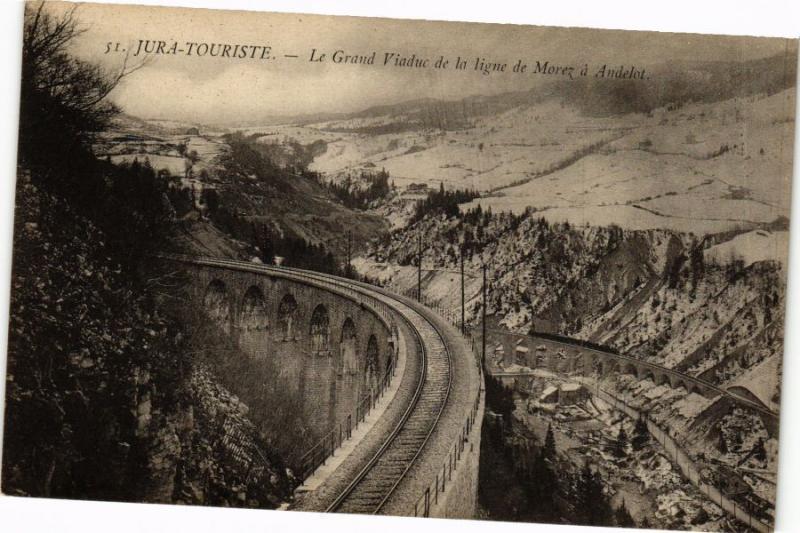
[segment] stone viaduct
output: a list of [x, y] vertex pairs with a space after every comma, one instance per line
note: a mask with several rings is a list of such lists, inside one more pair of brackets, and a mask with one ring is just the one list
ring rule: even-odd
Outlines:
[[[474, 355], [456, 329], [421, 306], [341, 278], [283, 268], [223, 260], [166, 255], [161, 258], [177, 265], [187, 274], [189, 299], [209, 317], [215, 331], [234, 340], [248, 364], [277, 372], [279, 381], [302, 400], [304, 415], [319, 436], [335, 434], [337, 421], [347, 418], [368, 400], [386, 376], [399, 390], [395, 396], [387, 395], [385, 412], [377, 408], [357, 430], [332, 444], [325, 459], [301, 476], [304, 481], [310, 475], [319, 491], [304, 484], [301, 508], [313, 511], [315, 490], [323, 501], [344, 477], [356, 475], [355, 463], [362, 460], [363, 450], [394, 439], [397, 432], [393, 425], [406, 409], [417, 382], [426, 382], [426, 374], [420, 371], [422, 353], [433, 354], [438, 348], [417, 345], [427, 344], [432, 332], [423, 335], [409, 318], [409, 312], [425, 315], [453, 354], [452, 386], [423, 448], [411, 459], [414, 467], [385, 506], [393, 514], [473, 518], [477, 503], [477, 481], [484, 396], [482, 375]], [[429, 404], [421, 401], [417, 409], [426, 409]], [[304, 445], [317, 449], [312, 439]]]
[[190, 288], [193, 301], [199, 304], [223, 334], [232, 336], [244, 352], [252, 358], [253, 364], [269, 363], [269, 368], [279, 372], [279, 381], [291, 392], [299, 394], [303, 401], [308, 422], [319, 436], [328, 430], [334, 422], [355, 411], [357, 403], [376, 387], [396, 353], [396, 331], [388, 318], [375, 308], [355, 300], [345, 293], [326, 290], [277, 274], [270, 275], [196, 263], [187, 263], [192, 272]]
[[[640, 380], [649, 380], [658, 385], [665, 385], [675, 389], [682, 388], [689, 393], [696, 393], [708, 398], [724, 397], [757, 413], [771, 434], [777, 434], [778, 415], [761, 402], [758, 398], [743, 387], [738, 387], [725, 390], [699, 378], [655, 364], [611, 351], [606, 348], [577, 340], [550, 334], [530, 336], [507, 334], [500, 343], [496, 345], [495, 360], [502, 359], [503, 367], [510, 368], [515, 364], [534, 369], [538, 368], [564, 374], [594, 375], [604, 377], [609, 375], [630, 374]], [[526, 373], [517, 371], [501, 371], [493, 374], [502, 379], [525, 379]]]

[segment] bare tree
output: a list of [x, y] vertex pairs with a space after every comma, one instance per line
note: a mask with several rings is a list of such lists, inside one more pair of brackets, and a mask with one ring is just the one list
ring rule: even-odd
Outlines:
[[[76, 19], [77, 4], [61, 14], [52, 14], [44, 2], [26, 4], [24, 20], [20, 132], [20, 152], [24, 160], [48, 150], [62, 151], [77, 143], [85, 143], [93, 133], [103, 130], [120, 109], [107, 98], [120, 81], [145, 65], [145, 60], [130, 66], [127, 54], [118, 70], [108, 71], [99, 65], [80, 60], [67, 52], [70, 44], [87, 30]], [[59, 132], [47, 132], [56, 128]]]

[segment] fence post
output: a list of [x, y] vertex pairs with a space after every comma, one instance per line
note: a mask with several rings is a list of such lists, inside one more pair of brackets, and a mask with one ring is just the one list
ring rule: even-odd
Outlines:
[[452, 452], [448, 454], [447, 471], [447, 479], [450, 480], [452, 479]]

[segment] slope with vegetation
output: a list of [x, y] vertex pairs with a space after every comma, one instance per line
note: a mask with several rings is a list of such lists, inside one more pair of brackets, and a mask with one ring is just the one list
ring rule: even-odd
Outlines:
[[91, 149], [96, 132], [103, 130], [119, 109], [105, 99], [117, 82], [133, 70], [125, 67], [113, 75], [68, 55], [69, 44], [80, 32], [73, 9], [55, 17], [43, 4], [26, 6], [24, 39], [21, 118], [5, 415], [2, 490], [11, 495], [267, 507], [275, 507], [290, 497], [292, 483], [274, 447], [247, 418], [246, 411], [209, 370], [190, 357], [192, 323], [177, 314], [185, 299], [180, 278], [154, 261], [152, 253], [161, 249], [175, 227], [174, 210], [167, 193], [169, 185], [149, 164], [116, 165], [96, 158]]
[[[479, 317], [481, 263], [486, 262], [489, 281], [488, 312], [497, 323], [513, 331], [552, 331], [600, 342], [628, 354], [703, 377], [722, 385], [731, 384], [748, 370], [781, 356], [785, 272], [782, 263], [770, 259], [747, 263], [735, 254], [720, 260], [704, 254], [735, 235], [704, 238], [667, 230], [630, 231], [615, 227], [573, 226], [567, 223], [551, 223], [530, 210], [518, 215], [483, 211], [480, 207], [452, 216], [434, 210], [409, 227], [393, 232], [381, 240], [359, 264], [364, 274], [389, 280], [390, 275], [401, 291], [414, 286], [420, 234], [423, 238], [423, 289], [429, 298], [455, 310], [460, 305], [457, 273], [463, 249], [467, 279], [467, 314], [474, 319]], [[775, 375], [763, 400], [767, 405], [778, 402], [778, 379]]]
[[[704, 238], [667, 230], [630, 231], [615, 227], [573, 226], [567, 223], [551, 223], [532, 212], [495, 214], [477, 208], [451, 216], [433, 211], [415, 224], [386, 236], [357, 267], [366, 275], [392, 283], [399, 292], [416, 290], [418, 245], [422, 236], [422, 291], [427, 300], [459, 314], [460, 300], [459, 262], [463, 249], [466, 278], [467, 320], [478, 326], [481, 314], [481, 266], [487, 265], [487, 307], [489, 326], [520, 332], [556, 332], [602, 344], [626, 354], [695, 375], [724, 388], [739, 387], [773, 410], [778, 409], [784, 327], [785, 271], [782, 264], [773, 260], [746, 261], [734, 254], [719, 261], [709, 251], [737, 236], [735, 232]], [[685, 445], [699, 458], [737, 467], [741, 454], [749, 452], [761, 438], [764, 460], [747, 463], [773, 477], [777, 463], [777, 436], [769, 433], [755, 415], [728, 402], [710, 402], [695, 394], [646, 381], [618, 379], [604, 384], [632, 396], [672, 431], [685, 436]], [[718, 453], [719, 427], [726, 424], [747, 429], [747, 441], [734, 453]], [[774, 501], [774, 487], [752, 475], [747, 480], [762, 501]]]

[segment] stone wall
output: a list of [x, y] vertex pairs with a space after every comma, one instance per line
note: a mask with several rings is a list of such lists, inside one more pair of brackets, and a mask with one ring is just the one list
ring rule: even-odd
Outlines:
[[357, 404], [377, 383], [388, 367], [390, 359], [395, 357], [396, 343], [391, 327], [375, 312], [341, 293], [282, 277], [204, 265], [191, 265], [193, 299], [224, 334], [233, 336], [254, 365], [268, 361], [280, 374], [280, 381], [303, 398], [305, 416], [316, 433], [321, 435], [341, 419], [354, 412]]
[[474, 519], [477, 507], [480, 451], [481, 443], [481, 431], [485, 409], [484, 398], [481, 397], [478, 409], [466, 441], [457, 467], [443, 493], [438, 495], [438, 502], [434, 502], [429, 513], [431, 517], [449, 518]]

